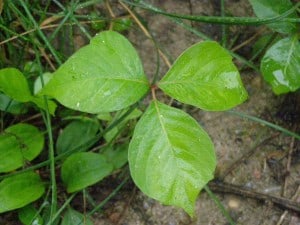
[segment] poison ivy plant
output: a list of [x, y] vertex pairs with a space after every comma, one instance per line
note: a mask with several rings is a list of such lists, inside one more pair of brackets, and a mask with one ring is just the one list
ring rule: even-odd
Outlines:
[[[290, 36], [278, 40], [267, 50], [261, 61], [261, 65], [260, 66], [263, 77], [272, 87], [273, 92], [276, 94], [282, 94], [297, 91], [300, 87], [300, 54], [299, 31], [300, 25], [296, 23], [286, 22], [277, 22], [266, 25], [275, 31], [289, 35]], [[278, 0], [274, 1], [262, 0], [249, 0], [254, 10], [255, 14], [259, 17], [267, 17], [278, 16], [292, 8], [293, 4], [288, 0]], [[294, 18], [298, 18], [296, 11], [295, 11], [288, 16]]]
[[232, 57], [218, 43], [207, 41], [196, 44], [188, 49], [176, 60], [174, 64], [163, 78], [158, 85], [164, 92], [181, 102], [193, 105], [202, 109], [214, 111], [226, 110], [235, 106], [247, 98], [247, 93], [242, 87], [240, 76], [238, 71], [232, 62]]
[[264, 56], [261, 61], [261, 71], [266, 81], [271, 84], [273, 90], [275, 94], [281, 94], [296, 91], [300, 86], [300, 45], [299, 41], [296, 36], [282, 39], [270, 47]]
[[[269, 18], [279, 16], [289, 10], [293, 7], [293, 5], [290, 0], [271, 0], [273, 1], [267, 0], [249, 0], [253, 8], [256, 15], [261, 18]], [[267, 24], [267, 26], [276, 31], [281, 33], [288, 34], [292, 34], [298, 31], [299, 27], [295, 23], [287, 22], [275, 22], [273, 23]], [[291, 18], [297, 18], [297, 14], [295, 10], [294, 12], [287, 16]]]
[[43, 90], [41, 94], [45, 94], [55, 98], [62, 104], [70, 108], [81, 111], [92, 113], [107, 112], [116, 111], [128, 107], [143, 97], [149, 89], [149, 84], [143, 70], [141, 62], [135, 50], [125, 37], [112, 32], [102, 32], [91, 40], [90, 44], [82, 48], [68, 59], [53, 75], [53, 77]]
[[[151, 90], [153, 98], [151, 103], [136, 125], [133, 136], [128, 149], [130, 172], [135, 183], [143, 192], [165, 204], [182, 207], [192, 217], [195, 200], [200, 191], [207, 182], [212, 179], [216, 163], [213, 145], [208, 135], [194, 119], [183, 111], [166, 105], [156, 99], [155, 91], [158, 87], [168, 95], [184, 103], [190, 104], [203, 109], [212, 111], [229, 109], [241, 103], [247, 98], [247, 94], [243, 86], [238, 72], [229, 54], [216, 42], [201, 42], [186, 50], [176, 61], [161, 81], [151, 86], [144, 74], [141, 62], [133, 47], [125, 37], [113, 31], [105, 31], [93, 38], [88, 46], [82, 48], [72, 56], [53, 74], [53, 78], [48, 83], [38, 94], [47, 95], [57, 100], [66, 107], [80, 111], [91, 113], [97, 113], [100, 118], [104, 117], [110, 119], [108, 112], [124, 109], [140, 100]], [[82, 189], [99, 181], [111, 173], [114, 167], [120, 167], [111, 162], [110, 155], [105, 150], [103, 154], [84, 152], [72, 154], [63, 163], [61, 173], [62, 179], [66, 186], [68, 192], [74, 192]]]
[[158, 101], [153, 101], [136, 126], [135, 131], [129, 146], [129, 162], [131, 175], [136, 184], [143, 192], [165, 204], [178, 206], [183, 208], [191, 215], [193, 215], [195, 201], [199, 192], [207, 182], [213, 178], [213, 173], [216, 163], [213, 144], [206, 132], [200, 126], [196, 121], [187, 114], [182, 111], [163, 104]]

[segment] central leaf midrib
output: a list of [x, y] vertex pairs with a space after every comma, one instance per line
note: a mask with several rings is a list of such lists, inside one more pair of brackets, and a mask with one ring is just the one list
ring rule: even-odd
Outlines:
[[157, 101], [153, 102], [155, 103], [155, 108], [157, 112], [158, 119], [159, 121], [164, 134], [165, 134], [168, 144], [170, 145], [172, 154], [174, 159], [175, 159], [176, 167], [178, 170], [178, 166], [177, 161], [175, 155], [174, 151], [175, 153], [175, 151], [172, 144], [171, 145], [170, 139], [168, 135], [168, 132], [167, 132], [163, 122], [161, 119], [160, 114], [161, 116], [159, 108], [158, 103]]

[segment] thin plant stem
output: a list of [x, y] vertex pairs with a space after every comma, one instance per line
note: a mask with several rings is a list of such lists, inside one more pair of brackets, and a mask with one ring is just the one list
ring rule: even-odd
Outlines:
[[235, 223], [223, 205], [213, 192], [211, 191], [207, 185], [203, 187], [209, 196], [215, 203], [217, 205], [221, 212], [230, 224], [231, 225], [235, 225]]
[[55, 49], [53, 47], [50, 43], [45, 35], [42, 31], [34, 18], [28, 8], [24, 1], [25, 0], [20, 0], [20, 2], [26, 13], [30, 20], [34, 26], [34, 27], [37, 31], [39, 35], [45, 43], [48, 48], [53, 55], [58, 64], [62, 65], [62, 62], [56, 53]]
[[148, 4], [143, 1], [141, 1], [138, 3], [130, 2], [126, 0], [122, 0], [128, 4], [154, 12], [160, 14], [176, 18], [184, 19], [194, 21], [208, 23], [221, 24], [238, 25], [242, 25], [246, 26], [253, 25], [255, 26], [260, 25], [273, 23], [277, 22], [281, 22], [300, 23], [300, 18], [285, 18], [287, 17], [294, 12], [295, 12], [300, 5], [300, 3], [298, 3], [290, 9], [278, 16], [268, 18], [246, 17], [230, 17], [208, 16], [201, 16], [185, 15], [170, 13], [164, 11], [154, 7], [152, 5]]
[[227, 113], [234, 115], [251, 120], [262, 124], [272, 128], [281, 132], [287, 135], [294, 137], [299, 140], [300, 140], [300, 135], [291, 131], [288, 130], [280, 126], [267, 121], [256, 117], [254, 116], [248, 115], [244, 113], [231, 110], [230, 110], [226, 112], [229, 112]]
[[92, 210], [91, 211], [87, 213], [87, 216], [93, 215], [93, 214], [101, 209], [111, 198], [115, 196], [122, 187], [126, 184], [129, 179], [129, 177], [126, 177], [117, 187], [117, 188], [112, 191], [107, 198], [106, 198]]
[[[51, 223], [55, 220], [53, 218], [55, 213], [57, 209], [57, 187], [56, 183], [55, 162], [54, 142], [53, 138], [52, 129], [50, 113], [49, 114], [48, 100], [46, 96], [44, 96], [44, 100], [46, 108], [46, 112], [42, 112], [42, 114], [44, 114], [43, 118], [44, 118], [48, 136], [49, 141], [48, 145], [49, 151], [48, 155], [49, 155], [51, 184], [51, 199], [50, 216], [49, 220]], [[39, 56], [37, 49], [36, 51], [35, 49], [37, 57], [36, 58], [39, 65], [41, 82], [42, 82], [42, 86], [44, 86], [44, 81], [42, 75], [42, 66], [38, 56]]]
[[76, 192], [72, 194], [64, 203], [57, 212], [53, 215], [53, 220], [51, 221], [51, 220], [45, 225], [52, 225], [53, 223], [52, 221], [55, 221], [63, 211], [69, 204], [73, 199], [76, 196], [77, 192]]
[[[226, 26], [225, 24], [222, 24], [222, 28], [221, 26], [222, 32], [221, 30], [222, 34], [222, 38], [221, 43], [224, 48], [226, 48], [227, 37]], [[221, 8], [221, 17], [225, 17], [225, 2], [224, 0], [220, 0]]]

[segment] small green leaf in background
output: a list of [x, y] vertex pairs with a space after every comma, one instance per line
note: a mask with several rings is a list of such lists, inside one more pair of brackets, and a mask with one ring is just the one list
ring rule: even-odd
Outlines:
[[137, 124], [131, 141], [129, 147], [129, 163], [131, 175], [135, 183], [144, 193], [153, 198], [158, 200], [164, 204], [177, 206], [183, 208], [191, 217], [194, 213], [194, 207], [196, 199], [201, 189], [213, 178], [216, 162], [213, 143], [207, 134], [192, 117], [180, 110], [163, 104], [157, 101], [153, 101]]
[[143, 71], [142, 65], [136, 51], [127, 39], [116, 32], [110, 31], [106, 31], [98, 34], [91, 40], [90, 44], [82, 48], [68, 59], [54, 74], [54, 76], [42, 91], [42, 94], [48, 95], [56, 99], [65, 106], [77, 110], [92, 113], [107, 112], [116, 111], [127, 107], [133, 104], [146, 94], [149, 89], [149, 83]]
[[[293, 7], [293, 5], [290, 0], [249, 0], [250, 4], [251, 4], [256, 15], [260, 18], [270, 18], [274, 17], [279, 16], [287, 11]], [[274, 23], [266, 24], [267, 26], [276, 31], [281, 33], [290, 34], [297, 32], [298, 30], [296, 23], [286, 22], [276, 22]], [[289, 15], [288, 18], [297, 18], [297, 15], [296, 10], [295, 12]]]
[[43, 223], [44, 223], [42, 218], [39, 214], [35, 207], [31, 204], [28, 205], [18, 210], [18, 216], [20, 221], [25, 225], [43, 225]]
[[227, 110], [245, 101], [247, 97], [247, 93], [243, 86], [238, 70], [232, 62], [232, 58], [227, 51], [215, 42], [207, 41], [205, 42], [197, 43], [183, 52], [175, 62], [168, 72], [161, 80], [158, 85], [165, 93], [179, 101], [198, 107], [205, 110], [214, 111]]
[[265, 80], [271, 84], [273, 92], [276, 94], [281, 94], [296, 91], [300, 86], [300, 45], [299, 41], [296, 36], [294, 37], [286, 38], [279, 41], [272, 46], [268, 50], [261, 61], [261, 71]]
[[45, 110], [49, 110], [50, 114], [54, 115], [55, 110], [56, 108], [56, 104], [52, 101], [48, 100], [48, 106], [46, 106], [44, 98], [42, 97], [33, 96], [30, 91], [27, 81], [25, 77], [18, 69], [12, 68], [6, 68], [0, 70], [0, 91], [1, 91], [8, 96], [13, 99], [20, 102], [31, 102], [35, 103], [38, 107]]
[[93, 223], [89, 218], [85, 218], [85, 216], [79, 212], [71, 208], [68, 208], [66, 212], [64, 213], [61, 225], [93, 225]]
[[120, 18], [115, 20], [114, 20], [112, 28], [114, 31], [118, 31], [119, 32], [127, 30], [131, 27], [132, 23], [132, 20], [129, 18]]
[[0, 70], [0, 91], [1, 91], [13, 99], [20, 102], [28, 102], [31, 100], [32, 96], [26, 79], [22, 73], [17, 69], [13, 68], [6, 68]]
[[131, 119], [136, 119], [140, 117], [142, 113], [139, 109], [135, 109], [119, 123], [110, 130], [104, 134], [104, 139], [105, 137], [106, 142], [109, 142], [115, 139], [117, 135], [119, 135], [123, 128], [127, 125], [128, 125], [128, 121], [133, 120]]
[[73, 154], [66, 159], [63, 164], [61, 170], [61, 176], [63, 181], [66, 186], [69, 193], [81, 190], [87, 187], [96, 183], [101, 180], [112, 172], [113, 168], [112, 164], [108, 163], [103, 155], [97, 153], [87, 152], [81, 152]]
[[49, 73], [46, 73], [42, 74], [43, 82], [42, 84], [42, 80], [40, 76], [35, 80], [34, 85], [34, 94], [37, 94], [42, 88], [44, 83], [45, 86], [52, 78], [53, 76], [53, 74], [48, 72]]
[[39, 175], [33, 172], [26, 172], [3, 179], [0, 184], [0, 213], [20, 208], [36, 200], [42, 196], [45, 190], [44, 185], [39, 176]]
[[23, 166], [26, 161], [30, 161], [39, 155], [44, 145], [44, 137], [42, 133], [34, 126], [29, 124], [24, 124], [20, 123], [7, 128], [0, 136], [0, 157], [1, 161], [0, 166], [0, 172], [8, 172], [16, 169]]
[[126, 142], [126, 144], [110, 146], [104, 149], [103, 154], [106, 158], [108, 162], [112, 164], [114, 168], [114, 170], [119, 169], [127, 163], [128, 159], [128, 145]]
[[23, 114], [27, 112], [28, 111], [26, 106], [25, 104], [14, 100], [7, 96], [7, 95], [0, 93], [0, 110], [6, 112], [18, 115], [19, 114]]
[[85, 151], [87, 150], [100, 139], [95, 138], [97, 133], [99, 130], [99, 124], [95, 121], [93, 121], [89, 119], [84, 119], [82, 120], [77, 120], [72, 122], [65, 127], [58, 137], [56, 145], [57, 154], [60, 154], [76, 149], [76, 151]]
[[281, 39], [278, 35], [274, 36], [274, 35], [270, 33], [271, 34], [265, 34], [262, 36], [253, 44], [252, 49], [252, 55], [254, 55], [258, 52], [262, 53], [262, 50], [265, 50], [267, 46], [271, 46], [272, 45]]

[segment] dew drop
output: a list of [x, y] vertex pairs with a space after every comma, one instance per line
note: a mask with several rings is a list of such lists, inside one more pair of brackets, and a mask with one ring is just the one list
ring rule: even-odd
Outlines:
[[80, 104], [81, 103], [77, 102], [76, 107], [79, 108]]

